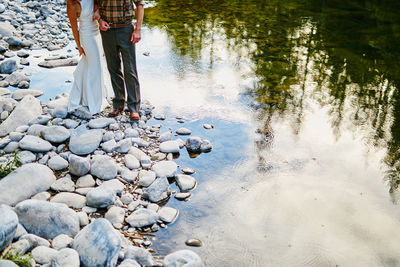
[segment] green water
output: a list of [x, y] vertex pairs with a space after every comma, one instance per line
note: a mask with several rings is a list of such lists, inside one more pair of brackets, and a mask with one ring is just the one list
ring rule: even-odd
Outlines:
[[[202, 239], [205, 245], [201, 248], [193, 248], [203, 259], [207, 266], [400, 266], [400, 211], [398, 207], [400, 176], [400, 104], [399, 94], [400, 78], [400, 1], [308, 1], [304, 0], [280, 1], [227, 1], [157, 0], [146, 9], [144, 37], [139, 49], [151, 51], [150, 58], [138, 58], [144, 93], [156, 106], [193, 119], [188, 126], [197, 134], [209, 138], [215, 146], [213, 152], [192, 160], [182, 155], [177, 161], [182, 166], [196, 167], [199, 184], [190, 202], [182, 204], [172, 200], [167, 204], [181, 209], [180, 217], [168, 230], [159, 232], [153, 246], [161, 255], [186, 247], [183, 242], [192, 236]], [[204, 132], [200, 124], [211, 122], [217, 125], [214, 132]], [[167, 127], [180, 127], [172, 120], [166, 120]]]

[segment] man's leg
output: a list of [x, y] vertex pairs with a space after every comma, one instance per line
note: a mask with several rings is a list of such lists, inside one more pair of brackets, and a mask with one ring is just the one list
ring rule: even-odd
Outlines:
[[133, 25], [128, 25], [125, 27], [120, 29], [117, 36], [120, 49], [122, 56], [123, 65], [124, 69], [124, 77], [126, 86], [127, 96], [127, 105], [129, 110], [135, 112], [139, 112], [141, 99], [140, 92], [140, 87], [138, 79], [136, 64], [136, 60], [135, 45], [130, 40], [133, 29]]
[[123, 109], [125, 101], [125, 93], [124, 82], [121, 70], [121, 64], [120, 53], [116, 36], [116, 29], [109, 29], [109, 30], [101, 32], [102, 42], [105, 55], [107, 63], [107, 67], [110, 74], [113, 89], [115, 96], [113, 100], [113, 105], [114, 109]]

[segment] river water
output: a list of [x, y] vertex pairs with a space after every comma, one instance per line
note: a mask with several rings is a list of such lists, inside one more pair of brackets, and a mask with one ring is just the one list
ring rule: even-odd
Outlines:
[[[198, 184], [189, 201], [183, 203], [172, 198], [166, 205], [180, 209], [179, 219], [173, 224], [157, 232], [152, 247], [160, 256], [186, 247], [185, 240], [194, 237], [203, 241], [203, 247], [191, 248], [201, 256], [206, 266], [400, 266], [400, 218], [398, 185], [400, 181], [399, 151], [400, 146], [399, 57], [399, 3], [395, 1], [337, 1], [296, 0], [246, 1], [232, 0], [210, 1], [179, 0], [175, 1], [158, 0], [149, 4], [146, 10], [142, 41], [137, 46], [138, 67], [143, 97], [156, 106], [155, 112], [165, 114], [162, 131], [184, 127], [191, 129], [194, 135], [209, 139], [213, 145], [213, 151], [191, 159], [187, 153], [182, 153], [175, 161], [182, 167], [194, 167]], [[32, 88], [45, 90], [43, 101], [69, 89], [73, 68], [42, 70], [32, 64]], [[209, 122], [216, 127], [208, 131], [201, 126]], [[177, 122], [177, 116], [186, 120], [183, 124]], [[148, 124], [160, 123], [151, 119]]]

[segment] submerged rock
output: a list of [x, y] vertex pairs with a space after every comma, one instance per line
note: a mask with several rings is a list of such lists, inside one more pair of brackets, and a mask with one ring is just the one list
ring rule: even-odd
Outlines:
[[167, 267], [186, 266], [197, 267], [201, 267], [204, 265], [203, 264], [200, 257], [194, 252], [190, 250], [180, 250], [173, 253], [167, 255], [164, 259], [164, 266]]

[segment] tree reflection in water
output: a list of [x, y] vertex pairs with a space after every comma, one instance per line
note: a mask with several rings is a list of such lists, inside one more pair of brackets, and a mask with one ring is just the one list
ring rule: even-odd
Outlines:
[[304, 111], [308, 109], [311, 101], [329, 109], [331, 125], [336, 138], [340, 137], [344, 119], [352, 122], [350, 127], [353, 132], [365, 136], [368, 146], [387, 148], [387, 153], [384, 161], [388, 169], [386, 177], [392, 194], [396, 191], [400, 183], [400, 104], [399, 100], [400, 70], [399, 62], [400, 50], [400, 16], [398, 12], [400, 4], [397, 0], [364, 0], [348, 1], [292, 0], [250, 1], [228, 0], [215, 1], [207, 0], [178, 0], [174, 1], [156, 0], [156, 6], [146, 9], [146, 23], [151, 27], [162, 27], [168, 35], [173, 46], [174, 53], [180, 56], [181, 61], [174, 61], [178, 76], [184, 77], [187, 63], [202, 72], [198, 64], [205, 51], [208, 51], [209, 69], [213, 68], [215, 45], [216, 40], [222, 38], [228, 51], [234, 51], [235, 61], [239, 63], [247, 60], [253, 72], [254, 84], [246, 89], [246, 94], [256, 101], [254, 107], [261, 124], [258, 130], [260, 137], [257, 144], [259, 150], [261, 167], [265, 162], [261, 152], [268, 148], [273, 141], [273, 131], [270, 125], [271, 120], [277, 117], [291, 122], [293, 132], [298, 133], [301, 129]]

